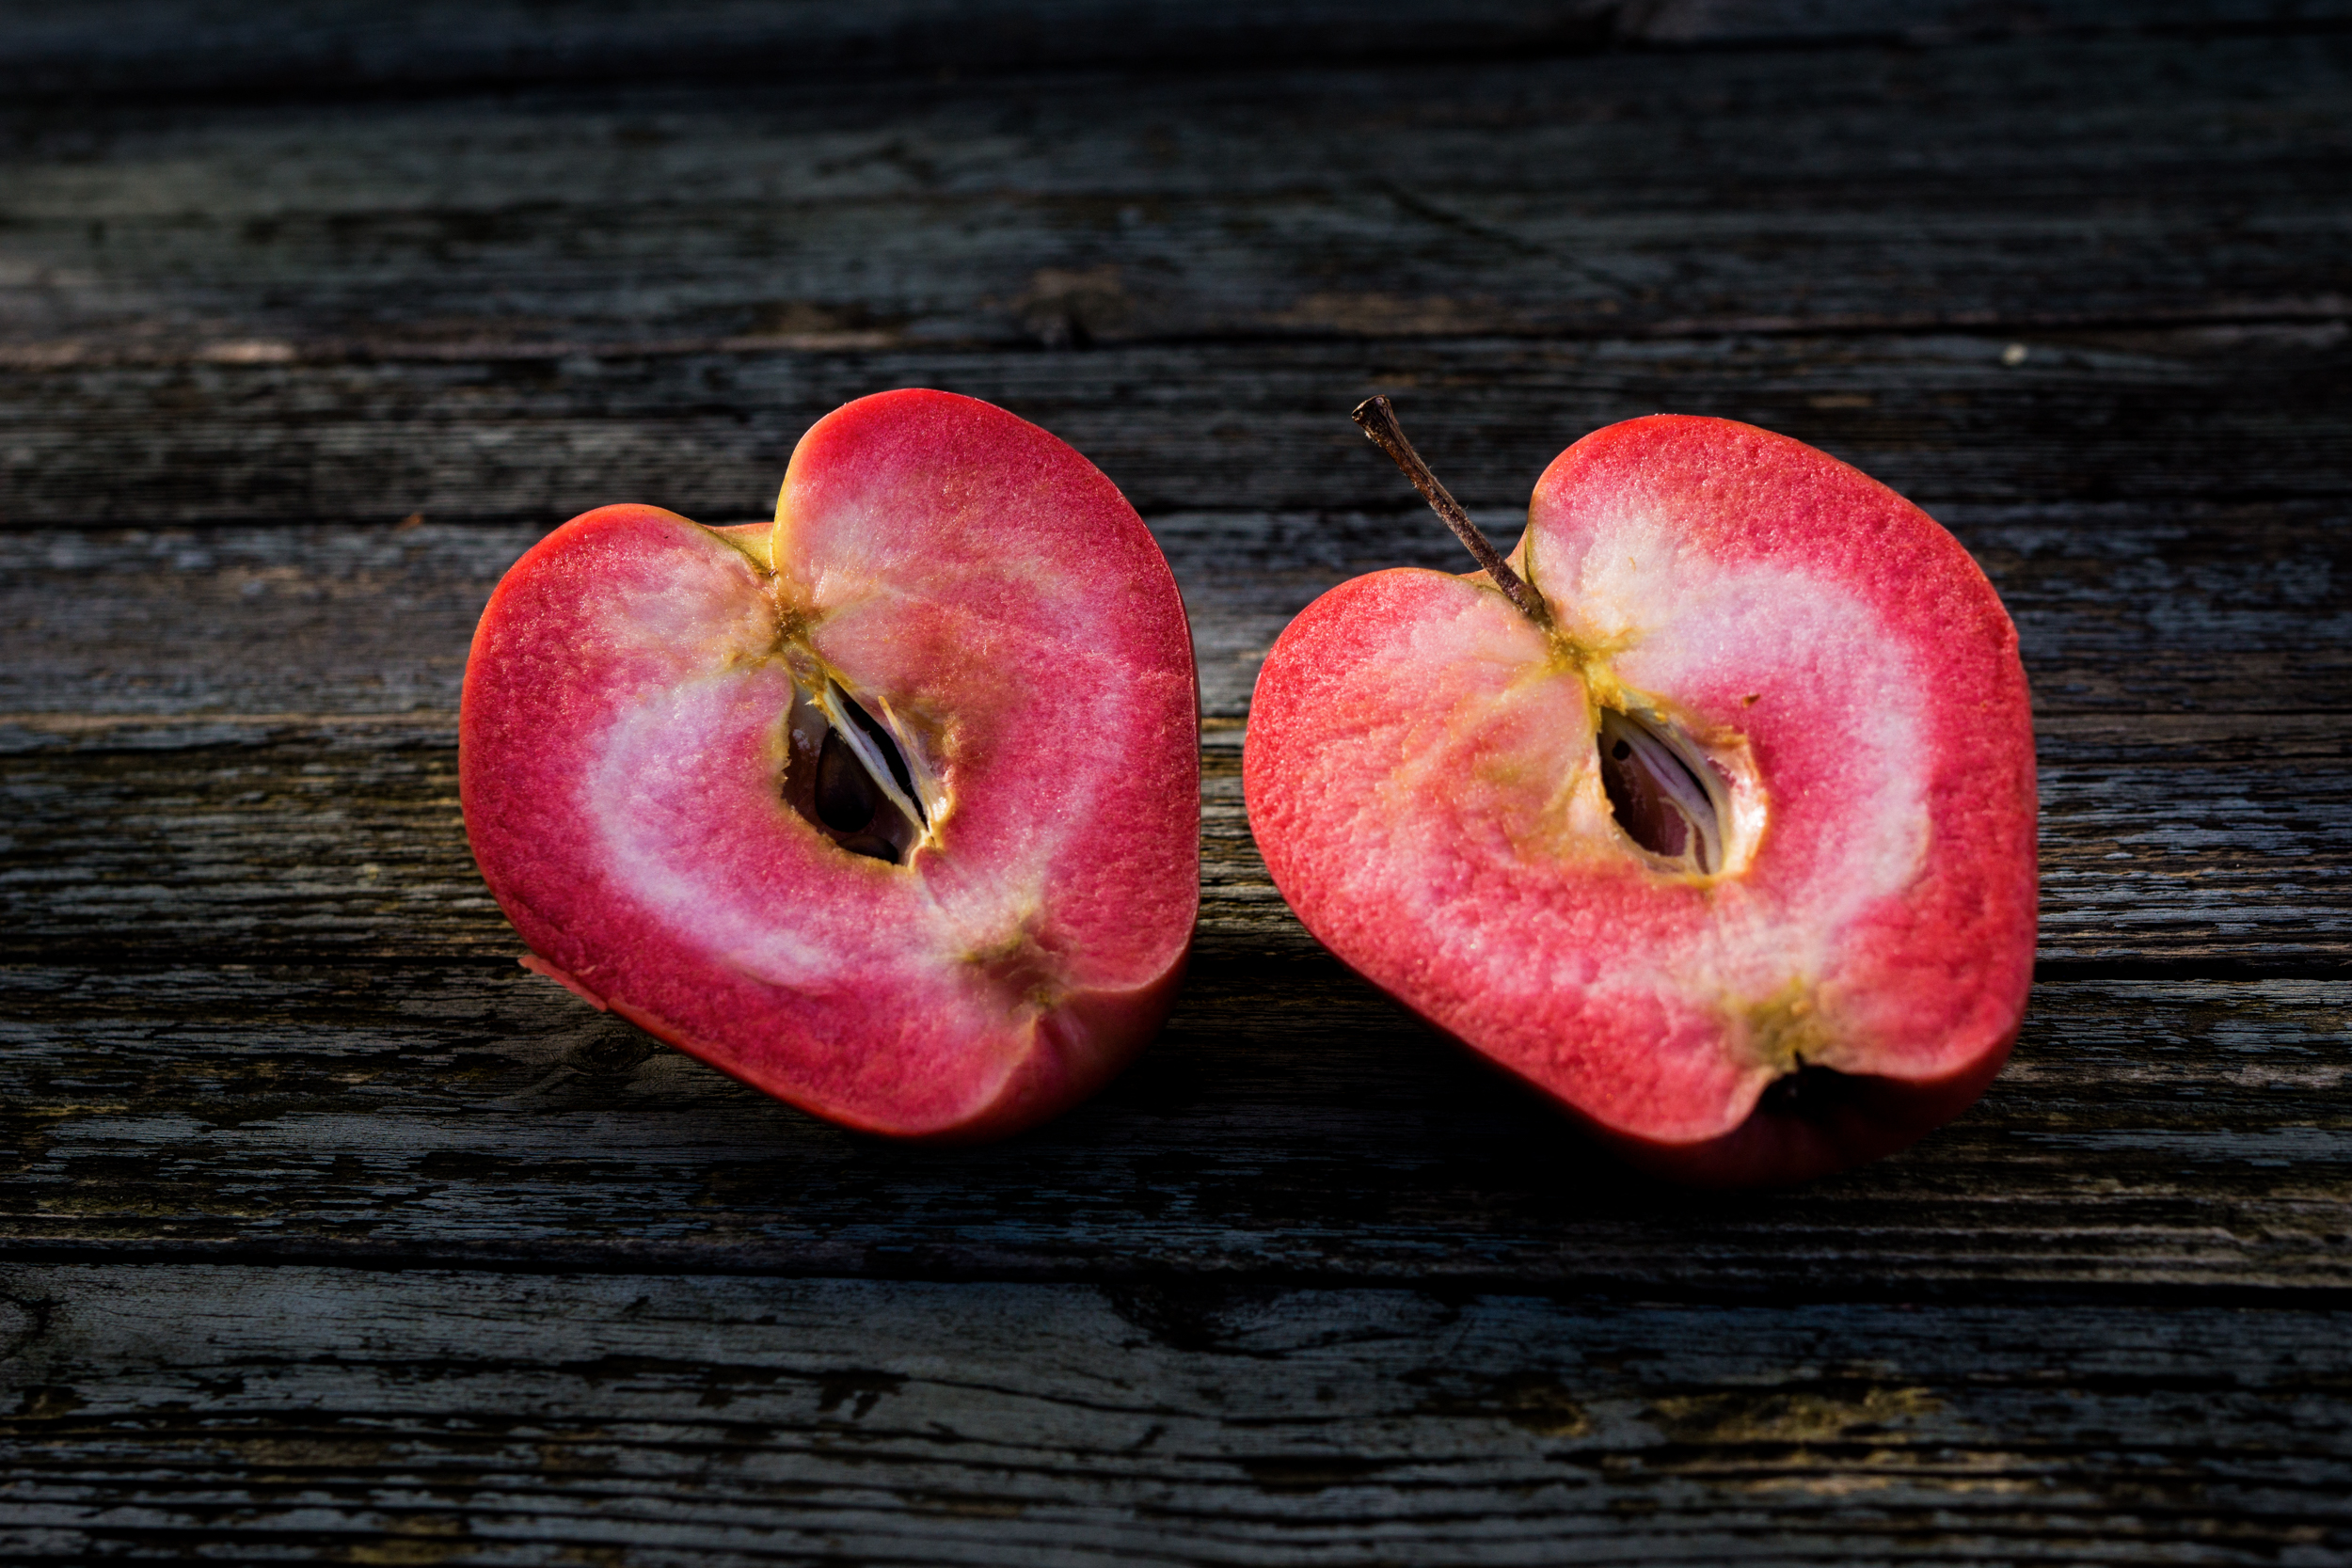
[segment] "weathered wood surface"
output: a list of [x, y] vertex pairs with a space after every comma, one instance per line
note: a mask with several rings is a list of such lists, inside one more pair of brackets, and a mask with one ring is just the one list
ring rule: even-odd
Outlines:
[[2352, 1286], [2342, 1192], [2352, 1176], [2352, 981], [2044, 981], [2012, 1067], [1971, 1116], [1899, 1159], [1794, 1194], [1695, 1197], [1632, 1178], [1580, 1146], [1549, 1112], [1460, 1055], [1324, 958], [1258, 961], [1205, 956], [1164, 1038], [1104, 1096], [1047, 1129], [995, 1148], [905, 1151], [825, 1126], [674, 1053], [503, 960], [457, 964], [12, 966], [0, 1054], [13, 1158], [0, 1158], [0, 1214], [16, 1244], [52, 1258], [171, 1258], [725, 1270], [946, 1278], [1219, 1278], [1613, 1291], [1648, 1297], [2029, 1300], [2059, 1286], [2101, 1299], [2320, 1300]]
[[[1887, 6], [1875, 0], [1245, 7], [1068, 1], [610, 5], [567, 21], [503, 0], [386, 11], [309, 0], [256, 21], [165, 0], [0, 17], [0, 1559], [554, 1562], [2352, 1562], [2352, 40], [2341, 5]], [[2042, 978], [2014, 1064], [1975, 1112], [1896, 1160], [1794, 1193], [1695, 1198], [1631, 1179], [1319, 954], [1270, 889], [1240, 813], [1236, 759], [1257, 658], [1316, 592], [1375, 565], [1457, 563], [1343, 413], [1374, 389], [1406, 398], [1417, 441], [1498, 532], [1568, 437], [1660, 406], [1755, 420], [1860, 462], [1952, 525], [2015, 611], [2035, 692], [2044, 809]], [[562, 516], [626, 497], [723, 523], [760, 516], [799, 432], [843, 398], [913, 382], [990, 396], [1075, 441], [1145, 510], [1194, 614], [1208, 724], [1203, 933], [1168, 1035], [1097, 1102], [1001, 1148], [911, 1151], [850, 1136], [731, 1084], [529, 975], [469, 863], [453, 791], [454, 702], [472, 618], [503, 565]]]
[[[2340, 1313], [2217, 1311], [2193, 1334], [2177, 1312], [2116, 1306], [1943, 1310], [1851, 1303], [1760, 1307], [1629, 1306], [1463, 1292], [994, 1284], [945, 1286], [643, 1274], [600, 1276], [187, 1267], [24, 1269], [0, 1321], [31, 1384], [0, 1436], [23, 1450], [0, 1539], [31, 1561], [70, 1544], [131, 1557], [201, 1539], [243, 1560], [514, 1563], [835, 1560], [855, 1542], [866, 1560], [916, 1562], [1327, 1563], [2335, 1562], [2352, 1518], [2342, 1403], [2352, 1368]], [[332, 1352], [289, 1362], [284, 1344], [332, 1340]]]
[[[1717, 337], [1556, 342], [1494, 339], [1145, 346], [1075, 354], [1024, 352], [800, 355], [781, 351], [444, 363], [72, 368], [18, 373], [0, 383], [0, 418], [9, 467], [0, 502], [13, 527], [342, 521], [554, 521], [612, 498], [654, 499], [710, 523], [763, 516], [799, 435], [837, 403], [879, 387], [934, 384], [1013, 407], [1080, 444], [1144, 512], [1364, 510], [1401, 519], [1397, 481], [1345, 421], [1344, 409], [1375, 388], [1399, 393], [1420, 444], [1473, 507], [1521, 508], [1542, 466], [1584, 430], [1665, 407], [1757, 421], [1834, 451], [1936, 509], [1963, 503], [2265, 504], [2339, 499], [2352, 488], [2352, 418], [2340, 394], [2346, 329], [2340, 324], [2094, 333], [2013, 344], [2007, 333]], [[2094, 548], [2104, 531], [2086, 525], [2070, 548]]]
[[[9, 658], [0, 665], [0, 749], [98, 732], [71, 721], [152, 718], [169, 726], [210, 715], [454, 716], [473, 622], [502, 570], [559, 518], [612, 499], [669, 500], [659, 485], [616, 479], [601, 491], [585, 483], [530, 526], [454, 527], [428, 523], [0, 532], [0, 623], [9, 626]], [[2045, 719], [2197, 713], [2214, 718], [2352, 712], [2352, 499], [1953, 503], [1935, 508], [1985, 568], [2016, 621], [2038, 714]], [[1206, 717], [1243, 719], [1262, 655], [1297, 610], [1347, 577], [1391, 565], [1467, 566], [1468, 558], [1425, 510], [1171, 511], [1146, 515], [1173, 566], [1191, 618]], [[1403, 487], [1361, 438], [1332, 452], [1334, 489], [1362, 469], [1367, 492]], [[1524, 515], [1481, 507], [1495, 532], [1513, 538]], [[711, 523], [756, 517], [750, 495], [739, 509], [701, 513]], [[781, 476], [773, 468], [734, 467], [745, 488]], [[2340, 451], [2352, 456], [2352, 420]]]
[[2216, 39], [2339, 27], [2348, 15], [2344, 0], [2045, 0], [2031, 7], [1992, 8], [1967, 0], [1393, 0], [1374, 8], [1337, 0], [1277, 0], [1248, 6], [1180, 0], [606, 0], [587, 15], [560, 15], [523, 0], [426, 0], [392, 10], [344, 0], [291, 0], [263, 11], [227, 10], [200, 0], [88, 0], [13, 17], [0, 39], [0, 89], [16, 98], [250, 94], [334, 95], [568, 81], [606, 84], [658, 77], [805, 83], [855, 76], [1098, 65], [1130, 67], [1394, 57], [1521, 56], [1628, 45], [1753, 47], [1806, 41], [1929, 44], [2008, 37]]
[[2342, 323], [2352, 224], [2339, 198], [2352, 146], [2339, 105], [2352, 36], [2324, 32], [2210, 40], [2023, 40], [1921, 53], [1858, 46], [1194, 74], [1054, 76], [956, 87], [742, 88], [656, 85], [460, 99], [244, 106], [23, 103], [0, 113], [0, 211], [9, 241], [0, 303], [14, 364], [267, 362], [480, 355], [552, 358], [636, 348], [900, 348], [1134, 342], [1885, 326], [2038, 327], [2167, 321]]

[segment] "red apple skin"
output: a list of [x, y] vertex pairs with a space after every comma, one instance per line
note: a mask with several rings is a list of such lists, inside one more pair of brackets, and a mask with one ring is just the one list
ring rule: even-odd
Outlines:
[[[913, 389], [854, 401], [814, 425], [794, 452], [773, 525], [712, 531], [651, 506], [607, 506], [572, 520], [527, 553], [500, 583], [476, 630], [462, 701], [459, 775], [468, 832], [485, 880], [534, 956], [524, 962], [742, 1081], [847, 1126], [909, 1139], [976, 1140], [1030, 1127], [1096, 1090], [1151, 1037], [1172, 1003], [1198, 910], [1199, 706], [1188, 626], [1168, 564], [1134, 510], [1096, 468], [1051, 435], [983, 402]], [[891, 715], [936, 786], [930, 835], [898, 865], [848, 853], [781, 798], [795, 665], [832, 673], [872, 711]]]
[[[2031, 979], [2037, 901], [2035, 776], [2027, 690], [2012, 625], [1982, 574], [1952, 536], [1892, 490], [1804, 444], [1729, 420], [1660, 415], [1602, 429], [1571, 446], [1541, 476], [1513, 562], [1545, 595], [1558, 625], [1548, 637], [1483, 576], [1397, 569], [1353, 579], [1314, 601], [1282, 634], [1261, 670], [1246, 736], [1244, 777], [1249, 821], [1276, 884], [1311, 931], [1338, 957], [1435, 1025], [1560, 1104], [1638, 1166], [1691, 1184], [1723, 1186], [1800, 1181], [1893, 1152], [1966, 1108], [1999, 1070], [2015, 1037]], [[1664, 869], [1619, 830], [1600, 783], [1594, 738], [1600, 706], [1629, 703], [1677, 725], [1734, 779], [1739, 847], [1716, 876]], [[1792, 1103], [1766, 1089], [1803, 1064], [1834, 1069], [1799, 1080]]]

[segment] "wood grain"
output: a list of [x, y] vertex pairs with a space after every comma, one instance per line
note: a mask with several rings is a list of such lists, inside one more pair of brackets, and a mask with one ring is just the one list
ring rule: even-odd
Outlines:
[[1203, 956], [1164, 1037], [1101, 1098], [1035, 1134], [979, 1149], [903, 1148], [818, 1123], [684, 1057], [500, 958], [469, 962], [8, 966], [0, 1093], [12, 1156], [0, 1155], [0, 1220], [18, 1253], [127, 1263], [139, 1258], [765, 1272], [933, 1278], [1201, 1278], [1455, 1284], [1705, 1298], [2018, 1300], [2058, 1287], [2121, 1303], [2325, 1299], [2352, 1284], [2344, 1217], [2352, 1191], [2352, 987], [2343, 980], [2042, 982], [2011, 1066], [1977, 1110], [1902, 1156], [1800, 1192], [1695, 1197], [1631, 1177], [1581, 1143], [1552, 1113], [1459, 1053], [1327, 959]]
[[653, 86], [421, 100], [19, 107], [0, 114], [0, 356], [9, 363], [252, 364], [498, 353], [540, 358], [734, 345], [843, 350], [1174, 342], [1939, 327], [2015, 331], [2172, 321], [2343, 323], [2352, 293], [2352, 135], [2337, 109], [2352, 87], [2352, 39], [2324, 31], [2203, 42], [2131, 36], [1915, 49], [1774, 50], [993, 80], [960, 86]]
[[[0, 533], [0, 624], [8, 627], [0, 673], [0, 750], [43, 743], [15, 718], [190, 718], [238, 714], [453, 715], [475, 618], [502, 570], [560, 517], [552, 511], [532, 524], [237, 526]], [[2015, 621], [2040, 716], [2197, 712], [2212, 715], [2345, 712], [2352, 698], [2352, 502], [1950, 503], [1935, 508], [1985, 568]], [[1468, 570], [1470, 560], [1361, 440], [1334, 453], [1334, 473], [1359, 469], [1404, 493], [1380, 511], [1160, 512], [1146, 517], [1175, 571], [1191, 619], [1205, 715], [1242, 719], [1261, 658], [1291, 616], [1349, 577], [1396, 564]], [[1515, 537], [1523, 514], [1486, 507], [1483, 516], [1501, 539]], [[580, 490], [568, 505], [584, 507], [641, 491]]]
[[[1007, 406], [1070, 441], [1106, 472], [1147, 516], [1182, 511], [1361, 512], [1400, 518], [1402, 483], [1343, 416], [1362, 395], [1393, 392], [1419, 448], [1473, 511], [1518, 509], [1543, 466], [1574, 437], [1611, 421], [1663, 409], [1747, 420], [1824, 448], [1938, 512], [1961, 503], [2249, 506], [2352, 495], [2352, 417], [2342, 395], [2343, 330], [2332, 327], [2167, 331], [2042, 341], [2010, 366], [2003, 337], [1883, 334], [1551, 343], [1490, 339], [1132, 348], [1068, 354], [683, 355], [607, 360], [56, 370], [0, 378], [7, 462], [0, 511], [14, 528], [401, 520], [551, 523], [606, 500], [648, 499], [712, 523], [767, 515], [791, 447], [813, 420], [847, 399], [897, 385], [939, 385]], [[2097, 526], [2064, 548], [2096, 549]]]
[[1700, 1308], [1415, 1291], [902, 1284], [638, 1274], [602, 1277], [185, 1266], [10, 1269], [0, 1321], [21, 1392], [0, 1433], [9, 1465], [0, 1549], [23, 1564], [162, 1554], [193, 1540], [245, 1560], [510, 1563], [745, 1561], [1507, 1564], [1849, 1560], [2263, 1564], [2335, 1560], [2352, 1530], [2347, 1352], [2337, 1313], [2235, 1310], [2199, 1335], [2167, 1313], [2122, 1306], [1981, 1308], [1835, 1304]]
[[2320, 30], [2345, 20], [2342, 0], [2140, 0], [2133, 6], [2058, 0], [2010, 11], [1955, 0], [1658, 0], [1639, 6], [1595, 0], [1392, 0], [1374, 9], [1332, 0], [1245, 4], [1220, 0], [800, 0], [751, 5], [739, 0], [619, 0], [554, 13], [521, 0], [424, 0], [395, 11], [338, 0], [292, 0], [250, 15], [187, 0], [87, 0], [73, 8], [15, 13], [0, 24], [0, 87], [15, 98], [420, 93], [540, 82], [627, 82], [663, 77], [793, 82], [1081, 66], [1194, 66], [1243, 59], [1518, 57], [1650, 44], [1680, 49], [1866, 40], [1919, 47], [2009, 36], [2219, 38]]

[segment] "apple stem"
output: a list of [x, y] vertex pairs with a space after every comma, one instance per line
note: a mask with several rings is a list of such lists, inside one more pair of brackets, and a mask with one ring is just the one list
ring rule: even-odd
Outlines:
[[1395, 462], [1420, 493], [1479, 562], [1497, 586], [1540, 628], [1549, 633], [1555, 625], [1547, 602], [1508, 564], [1405, 437], [1389, 397], [1377, 394], [1356, 407], [1351, 416], [1371, 440]]

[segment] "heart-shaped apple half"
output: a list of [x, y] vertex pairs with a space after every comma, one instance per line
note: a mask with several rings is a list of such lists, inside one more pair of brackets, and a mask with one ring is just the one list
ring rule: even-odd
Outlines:
[[546, 974], [747, 1083], [843, 1124], [903, 1137], [985, 1137], [1029, 1126], [1093, 1091], [1150, 1037], [1170, 1005], [1198, 911], [1198, 696], [1187, 622], [1169, 568], [1139, 517], [1104, 476], [1058, 438], [987, 403], [933, 391], [904, 390], [857, 400], [812, 426], [792, 455], [772, 524], [711, 530], [646, 505], [607, 506], [572, 520], [528, 552], [498, 584], [472, 642], [461, 710], [460, 790], [469, 834], [483, 875]]
[[[1801, 1180], [1896, 1150], [1971, 1104], [2007, 1059], [2030, 984], [2036, 913], [2035, 776], [2027, 692], [2013, 626], [1983, 574], [1951, 534], [1889, 488], [1804, 443], [1724, 420], [1662, 416], [1609, 426], [1575, 443], [1544, 472], [1513, 557], [1468, 577], [1399, 568], [1346, 581], [1305, 609], [1271, 649], [1254, 690], [1243, 768], [1249, 823], [1277, 885], [1310, 930], [1342, 959], [1432, 1022], [1548, 1095], [1642, 1166], [1716, 1186]], [[1380, 398], [1358, 415], [1470, 543], [1476, 531], [1417, 459]]]

